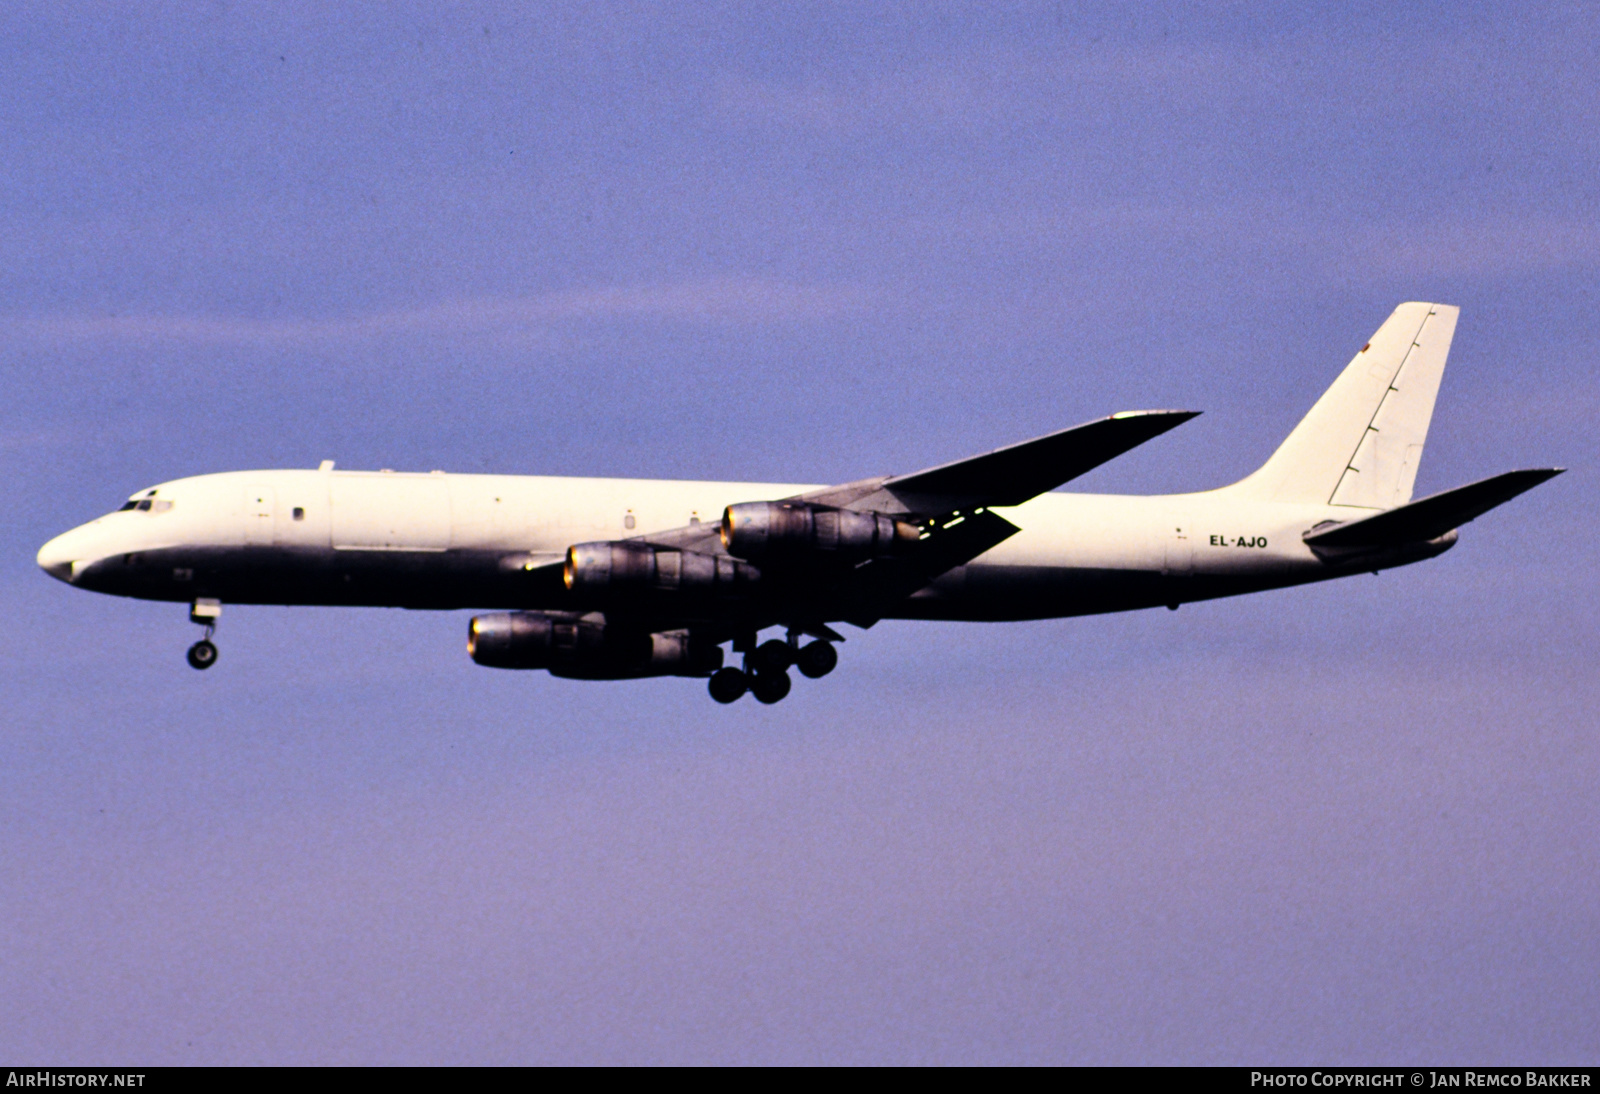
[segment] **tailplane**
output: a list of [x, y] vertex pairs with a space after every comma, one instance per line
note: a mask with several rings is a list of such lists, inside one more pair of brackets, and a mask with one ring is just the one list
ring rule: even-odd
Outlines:
[[1230, 489], [1269, 500], [1386, 509], [1409, 503], [1459, 309], [1448, 305], [1412, 302], [1399, 305], [1263, 467]]
[[1325, 528], [1321, 525], [1304, 535], [1304, 541], [1314, 547], [1333, 548], [1381, 548], [1431, 540], [1475, 519], [1481, 515], [1563, 472], [1560, 468], [1516, 470], [1425, 498], [1396, 508]]

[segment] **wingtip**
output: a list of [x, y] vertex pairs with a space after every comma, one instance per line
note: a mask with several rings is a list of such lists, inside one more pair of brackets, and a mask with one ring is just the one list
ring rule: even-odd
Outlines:
[[1119, 412], [1110, 416], [1114, 420], [1143, 417], [1170, 417], [1185, 421], [1198, 416], [1203, 412], [1198, 411], [1162, 409], [1160, 410], [1136, 410]]

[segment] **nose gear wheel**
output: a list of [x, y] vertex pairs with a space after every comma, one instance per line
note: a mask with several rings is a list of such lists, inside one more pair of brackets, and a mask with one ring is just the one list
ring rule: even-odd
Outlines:
[[187, 660], [191, 667], [198, 670], [204, 670], [214, 664], [218, 656], [217, 647], [206, 637], [193, 644], [187, 652]]
[[191, 605], [189, 617], [191, 622], [203, 627], [203, 637], [188, 649], [186, 658], [190, 666], [197, 670], [205, 670], [215, 663], [218, 657], [218, 649], [211, 640], [222, 608], [221, 603], [215, 599], [199, 598]]

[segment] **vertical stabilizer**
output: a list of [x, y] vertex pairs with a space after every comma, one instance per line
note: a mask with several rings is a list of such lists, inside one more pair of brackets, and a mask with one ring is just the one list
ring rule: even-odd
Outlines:
[[1234, 487], [1238, 491], [1276, 501], [1307, 502], [1385, 509], [1409, 502], [1459, 309], [1448, 305], [1412, 302], [1399, 305], [1264, 466]]

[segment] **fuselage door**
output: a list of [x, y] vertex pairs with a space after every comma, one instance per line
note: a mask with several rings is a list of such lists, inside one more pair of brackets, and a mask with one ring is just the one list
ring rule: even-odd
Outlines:
[[1174, 576], [1184, 576], [1192, 573], [1193, 563], [1193, 542], [1187, 522], [1182, 527], [1175, 526], [1173, 532], [1166, 537], [1163, 573]]
[[266, 485], [255, 485], [247, 488], [244, 511], [244, 542], [248, 545], [272, 545], [275, 514], [275, 492], [273, 487]]

